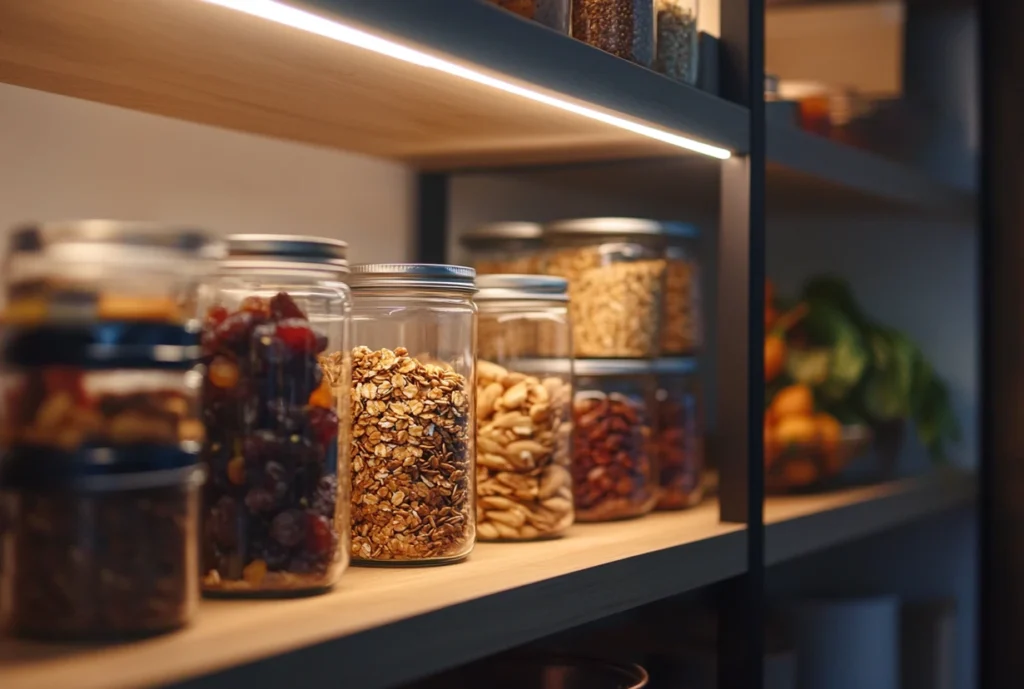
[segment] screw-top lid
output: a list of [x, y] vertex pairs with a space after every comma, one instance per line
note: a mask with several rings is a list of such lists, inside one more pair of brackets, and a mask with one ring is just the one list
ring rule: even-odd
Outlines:
[[228, 237], [228, 260], [224, 262], [226, 267], [243, 267], [276, 263], [292, 264], [291, 268], [326, 269], [334, 272], [347, 273], [349, 269], [347, 258], [348, 243], [344, 241], [321, 237], [278, 234], [236, 234]]
[[544, 233], [552, 235], [579, 235], [634, 236], [657, 236], [669, 234], [670, 226], [674, 224], [651, 219], [620, 217], [594, 217], [562, 220], [549, 223], [544, 226]]
[[539, 223], [520, 221], [490, 223], [478, 226], [467, 232], [460, 237], [460, 243], [469, 248], [474, 248], [495, 241], [540, 242], [544, 227]]
[[431, 288], [461, 291], [472, 293], [476, 291], [475, 281], [476, 271], [469, 267], [453, 265], [413, 263], [376, 263], [356, 265], [352, 267], [349, 284], [352, 289], [379, 287], [402, 287]]
[[691, 357], [664, 357], [652, 361], [652, 368], [655, 373], [659, 375], [684, 375], [694, 373], [697, 369], [697, 363], [695, 359]]
[[577, 359], [573, 361], [574, 373], [579, 376], [626, 375], [641, 375], [653, 373], [653, 361], [648, 359]]
[[477, 302], [486, 301], [527, 300], [568, 302], [567, 287], [568, 283], [566, 279], [548, 276], [512, 274], [490, 274], [477, 277], [476, 285], [479, 291], [474, 298]]

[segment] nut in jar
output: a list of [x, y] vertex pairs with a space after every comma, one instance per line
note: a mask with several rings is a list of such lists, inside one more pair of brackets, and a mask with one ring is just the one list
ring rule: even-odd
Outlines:
[[570, 429], [569, 410], [571, 386], [562, 375], [536, 376], [510, 370], [490, 362], [480, 361], [478, 365], [477, 429], [477, 533], [480, 540], [529, 540], [557, 535], [570, 526], [574, 518], [570, 464]]
[[659, 477], [660, 491], [657, 508], [666, 510], [687, 508], [698, 504], [703, 496], [704, 449], [702, 412], [698, 387], [695, 378], [695, 363], [689, 358], [662, 358], [654, 363], [657, 379], [654, 443]]

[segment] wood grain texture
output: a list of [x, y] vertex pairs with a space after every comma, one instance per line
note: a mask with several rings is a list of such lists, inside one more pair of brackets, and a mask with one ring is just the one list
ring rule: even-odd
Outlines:
[[[304, 686], [312, 686], [318, 672], [330, 686], [385, 687], [652, 601], [737, 575], [744, 570], [744, 531], [740, 525], [718, 523], [718, 504], [710, 501], [693, 510], [610, 524], [574, 526], [565, 538], [535, 543], [478, 545], [468, 561], [445, 568], [349, 569], [336, 591], [321, 597], [281, 601], [204, 601], [197, 622], [179, 633], [122, 646], [89, 648], [0, 641], [0, 675], [4, 689], [49, 689], [62, 686], [91, 689], [157, 686], [186, 680], [305, 648], [304, 654], [275, 660], [246, 675], [246, 689], [286, 686], [289, 673], [302, 671]], [[209, 685], [232, 686], [238, 675], [213, 675]], [[408, 648], [399, 662], [383, 649]]]
[[953, 469], [943, 469], [917, 477], [871, 486], [860, 487], [813, 495], [768, 497], [765, 504], [766, 544], [766, 564], [771, 565], [864, 536], [885, 531], [943, 511], [973, 504], [977, 494], [977, 480], [975, 474]]
[[[0, 3], [0, 81], [212, 125], [399, 160], [427, 168], [508, 165], [680, 154], [680, 149], [599, 122], [440, 72], [195, 0], [5, 0]], [[739, 150], [746, 144], [745, 114], [742, 109], [474, 0], [392, 0], [372, 3], [335, 0], [312, 7], [317, 12], [465, 66], [642, 123]], [[527, 52], [531, 58], [510, 60]]]

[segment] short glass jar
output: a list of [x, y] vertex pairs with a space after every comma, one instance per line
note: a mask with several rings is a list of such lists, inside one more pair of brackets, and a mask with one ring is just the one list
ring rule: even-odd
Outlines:
[[654, 59], [655, 39], [654, 0], [573, 0], [571, 29], [573, 37], [619, 57], [649, 67]]
[[349, 371], [345, 355], [349, 349], [350, 290], [342, 281], [347, 273], [346, 244], [338, 240], [288, 235], [236, 235], [229, 237], [229, 256], [211, 284], [203, 336], [205, 365], [203, 411], [207, 439], [202, 452], [209, 474], [203, 500], [203, 591], [210, 595], [267, 597], [325, 591], [337, 582], [348, 563], [348, 444], [337, 437], [348, 407]]
[[663, 223], [667, 240], [665, 282], [661, 331], [661, 354], [666, 356], [689, 355], [699, 352], [703, 344], [703, 318], [700, 263], [698, 259], [696, 242], [699, 235], [697, 228], [689, 223]]
[[572, 470], [577, 522], [605, 521], [639, 516], [651, 512], [658, 500], [658, 480], [652, 443], [655, 385], [651, 363], [644, 360], [576, 360], [575, 365], [575, 390], [573, 408], [573, 459]]
[[520, 275], [493, 275], [478, 277], [476, 301], [479, 310], [477, 386], [477, 454], [476, 477], [477, 501], [477, 537], [481, 540], [531, 540], [559, 535], [573, 523], [571, 456], [572, 351], [565, 279], [552, 277]]
[[652, 220], [628, 218], [588, 218], [555, 222], [545, 226], [544, 273], [568, 279], [575, 357], [580, 358], [648, 358], [657, 356], [660, 345], [660, 327], [666, 262], [664, 256], [666, 240], [663, 224]]
[[676, 81], [691, 85], [696, 85], [698, 77], [699, 44], [698, 21], [699, 0], [655, 0], [657, 30], [655, 69]]
[[569, 33], [570, 11], [571, 0], [490, 0], [491, 2], [525, 18], [533, 20], [559, 32], [565, 34]]
[[354, 296], [351, 405], [352, 481], [352, 557], [357, 563], [393, 565], [440, 564], [462, 560], [472, 551], [475, 537], [474, 475], [475, 381], [477, 310], [472, 298], [476, 290], [474, 269], [460, 266], [417, 264], [371, 264], [354, 266], [350, 280]]
[[661, 358], [653, 363], [657, 384], [655, 401], [654, 452], [659, 474], [660, 491], [657, 508], [663, 510], [683, 509], [697, 504], [703, 499], [704, 444], [703, 409], [694, 360], [687, 358]]
[[119, 638], [155, 634], [183, 626], [192, 619], [198, 601], [198, 500], [202, 474], [198, 464], [203, 429], [198, 419], [199, 337], [195, 308], [199, 283], [223, 252], [223, 243], [198, 230], [108, 221], [82, 221], [29, 226], [14, 230], [5, 264], [5, 289], [10, 309], [2, 314], [6, 327], [0, 347], [0, 523], [4, 566], [0, 568], [0, 625], [20, 636], [73, 639]]
[[534, 274], [540, 272], [539, 258], [543, 247], [542, 228], [540, 224], [528, 222], [497, 222], [479, 226], [461, 236], [460, 243], [469, 255], [469, 264], [476, 270], [477, 275], [494, 274]]

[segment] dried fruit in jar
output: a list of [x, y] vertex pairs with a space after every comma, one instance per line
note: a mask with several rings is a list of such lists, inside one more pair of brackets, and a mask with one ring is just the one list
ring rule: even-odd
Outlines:
[[477, 370], [477, 535], [480, 540], [526, 540], [559, 534], [573, 523], [572, 478], [570, 472], [571, 406], [571, 385], [560, 377], [552, 376], [543, 379], [506, 369], [491, 362], [479, 361]]
[[641, 515], [654, 508], [657, 493], [651, 458], [651, 429], [642, 402], [618, 393], [587, 391], [576, 393], [573, 406], [574, 420], [572, 469], [577, 519], [581, 521], [599, 521]]
[[440, 363], [427, 363], [409, 355], [407, 348], [373, 350], [362, 346], [352, 350], [351, 439], [352, 477], [352, 557], [367, 561], [453, 560], [466, 556], [473, 544], [472, 443], [469, 411], [474, 395], [465, 376]]
[[695, 396], [689, 393], [682, 395], [660, 389], [656, 404], [655, 436], [654, 441], [660, 488], [657, 508], [662, 509], [679, 509], [697, 505], [703, 496], [703, 486], [704, 450], [700, 419]]
[[244, 298], [234, 313], [214, 306], [207, 315], [203, 345], [208, 362], [204, 385], [204, 415], [208, 436], [202, 456], [211, 473], [204, 494], [203, 584], [206, 591], [236, 593], [324, 589], [335, 583], [347, 560], [344, 484], [339, 482], [337, 388], [325, 380], [325, 373], [318, 360], [328, 340], [316, 332], [293, 297], [283, 291], [268, 299], [255, 295]]

